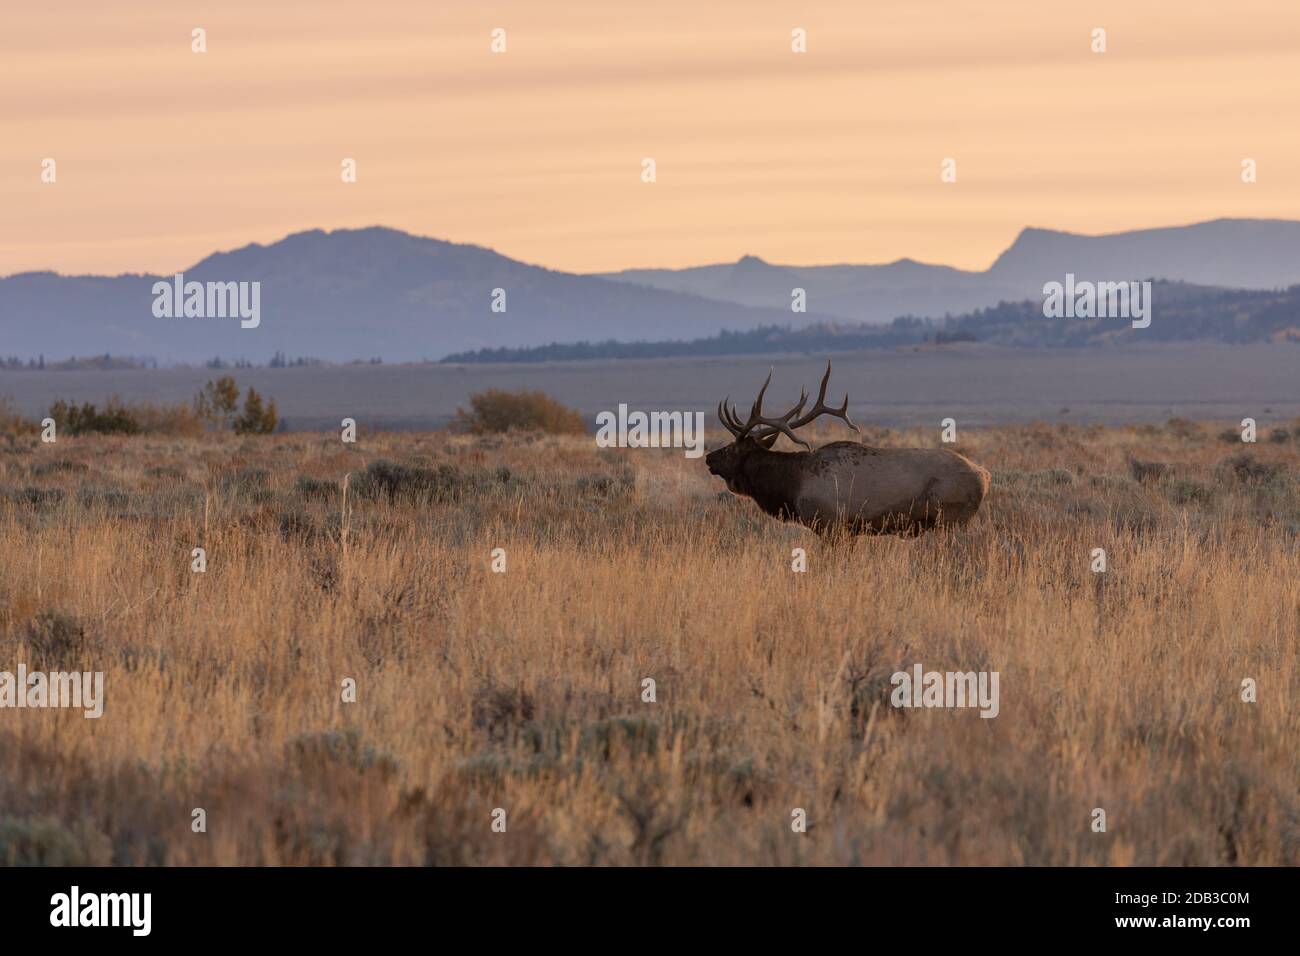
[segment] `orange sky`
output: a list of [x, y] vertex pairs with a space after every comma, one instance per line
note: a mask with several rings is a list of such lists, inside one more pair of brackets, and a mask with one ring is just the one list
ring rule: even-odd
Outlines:
[[[1300, 5], [1282, 0], [1067, 2], [1050, 0], [857, 0], [850, 2], [559, 0], [366, 0], [222, 0], [218, 2], [67, 0], [57, 4], [6, 4], [0, 19], [0, 275], [43, 267], [65, 272], [175, 271], [218, 249], [274, 240], [296, 229], [384, 224], [439, 238], [482, 244], [525, 261], [576, 271], [725, 262], [750, 252], [783, 263], [873, 262], [903, 257], [984, 269], [1025, 224], [1097, 233], [1229, 216], [1300, 218]], [[1259, 182], [1240, 182], [1242, 157], [1258, 160]], [[340, 182], [342, 158], [358, 160], [358, 183]], [[1089, 51], [1092, 28], [1106, 28], [1108, 53]], [[789, 51], [794, 27], [808, 30], [808, 53]], [[494, 26], [508, 31], [505, 55], [488, 49]], [[640, 182], [642, 157], [657, 160], [658, 182]], [[191, 53], [191, 29], [207, 30], [208, 53]], [[944, 157], [957, 159], [957, 183], [939, 182]], [[57, 184], [39, 180], [45, 157], [57, 160]]]

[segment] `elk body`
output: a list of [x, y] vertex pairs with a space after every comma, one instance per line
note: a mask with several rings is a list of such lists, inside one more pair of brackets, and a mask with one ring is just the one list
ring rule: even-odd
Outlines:
[[[839, 418], [856, 431], [860, 431], [847, 416], [848, 395], [839, 409], [825, 406], [825, 395], [831, 370], [829, 361], [814, 408], [804, 414], [807, 392], [786, 414], [772, 419], [762, 416], [762, 399], [771, 378], [770, 372], [754, 403], [748, 420], [742, 424], [734, 406], [719, 404], [719, 419], [735, 438], [731, 444], [710, 453], [705, 459], [710, 473], [723, 478], [730, 492], [753, 499], [764, 512], [780, 519], [798, 522], [822, 534], [840, 532], [914, 534], [942, 525], [963, 525], [975, 515], [989, 488], [990, 473], [959, 454], [945, 449], [884, 449], [850, 441], [833, 442], [814, 450], [793, 432], [823, 414]], [[808, 450], [790, 453], [770, 450], [781, 433]]]

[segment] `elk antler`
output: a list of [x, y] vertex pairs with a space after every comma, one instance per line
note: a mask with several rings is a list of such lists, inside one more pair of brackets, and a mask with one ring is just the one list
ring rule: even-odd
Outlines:
[[829, 359], [827, 368], [820, 385], [819, 393], [814, 408], [805, 415], [790, 423], [791, 429], [796, 429], [810, 423], [822, 414], [827, 414], [841, 419], [851, 428], [860, 434], [860, 428], [850, 420], [847, 414], [848, 402], [848, 393], [846, 392], [844, 401], [839, 408], [832, 408], [825, 405], [826, 392], [831, 372], [831, 363]]
[[847, 416], [848, 398], [847, 392], [843, 405], [837, 409], [826, 406], [825, 397], [831, 370], [830, 360], [823, 378], [815, 405], [806, 415], [802, 413], [807, 400], [807, 390], [801, 390], [801, 398], [788, 412], [774, 419], [762, 416], [762, 399], [773, 375], [771, 369], [752, 407], [748, 420], [742, 424], [733, 405], [728, 408], [726, 398], [719, 406], [719, 419], [739, 441], [757, 427], [761, 430], [754, 435], [760, 441], [773, 437], [777, 434], [784, 434], [794, 442], [811, 450], [810, 444], [795, 435], [793, 430], [810, 423], [824, 413], [839, 418], [860, 434], [860, 430]]
[[807, 397], [805, 392], [797, 405], [779, 419], [768, 419], [762, 415], [762, 401], [772, 376], [772, 369], [769, 373], [752, 406], [748, 419], [742, 423], [734, 405], [728, 405], [729, 397], [719, 404], [719, 419], [735, 437], [737, 441], [741, 440], [757, 426], [781, 427], [801, 411]]

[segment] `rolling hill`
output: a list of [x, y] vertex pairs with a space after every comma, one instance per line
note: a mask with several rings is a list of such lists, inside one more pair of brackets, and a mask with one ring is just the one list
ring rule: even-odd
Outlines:
[[1135, 329], [1127, 318], [1045, 318], [1041, 299], [1006, 302], [960, 316], [934, 320], [903, 316], [886, 325], [843, 322], [772, 326], [690, 340], [558, 343], [522, 349], [485, 349], [446, 356], [444, 363], [528, 363], [558, 361], [797, 353], [821, 355], [860, 350], [973, 343], [1024, 348], [1105, 347], [1180, 342], [1210, 342], [1230, 344], [1269, 342], [1296, 350], [1298, 384], [1300, 374], [1300, 285], [1279, 291], [1223, 289], [1179, 282], [1155, 281], [1152, 288], [1152, 321], [1148, 328]]
[[[243, 330], [237, 318], [156, 318], [153, 313], [153, 283], [172, 276], [128, 275], [115, 277], [63, 276], [50, 272], [28, 273], [0, 279], [0, 354], [22, 356], [103, 354], [146, 356], [165, 362], [197, 362], [216, 356], [264, 361], [275, 352], [340, 361], [376, 356], [389, 360], [436, 358], [453, 351], [490, 346], [521, 346], [594, 337], [698, 336], [785, 320], [789, 310], [759, 309], [527, 265], [482, 247], [457, 244], [379, 228], [301, 232], [269, 245], [254, 244], [210, 256], [183, 271], [186, 281], [261, 282], [261, 324]], [[506, 312], [490, 310], [495, 288], [506, 290]]]

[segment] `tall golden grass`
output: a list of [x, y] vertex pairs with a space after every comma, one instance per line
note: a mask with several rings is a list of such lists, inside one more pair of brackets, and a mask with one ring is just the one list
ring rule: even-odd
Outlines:
[[[0, 862], [122, 864], [1281, 864], [1300, 863], [1300, 442], [1229, 446], [1212, 426], [1166, 428], [1031, 427], [963, 431], [958, 448], [996, 476], [985, 508], [966, 531], [828, 543], [724, 493], [699, 461], [670, 450], [596, 450], [590, 437], [371, 435], [345, 446], [335, 436], [62, 438], [53, 446], [24, 435], [0, 446], [0, 666], [105, 671], [104, 717], [54, 710], [0, 710]], [[933, 670], [998, 670], [1001, 714], [891, 708], [889, 674], [918, 662]], [[1168, 463], [1161, 475], [1135, 482], [1129, 458]], [[933, 444], [932, 433], [872, 435], [877, 444]], [[1106, 549], [1109, 571], [1091, 573], [1092, 549]], [[794, 547], [807, 549], [808, 572], [791, 572]], [[207, 572], [191, 572], [192, 548], [206, 548]], [[1243, 679], [1257, 681], [1258, 703], [1241, 701]], [[793, 809], [807, 811], [809, 832], [792, 832]], [[494, 548], [506, 549], [506, 573], [491, 571]], [[1106, 810], [1107, 832], [1092, 832], [1094, 807]], [[506, 810], [506, 833], [492, 832], [493, 809]], [[193, 809], [206, 811], [207, 832], [192, 831]], [[657, 701], [642, 701], [643, 679], [656, 681]], [[356, 703], [342, 701], [347, 678], [356, 681]]]

